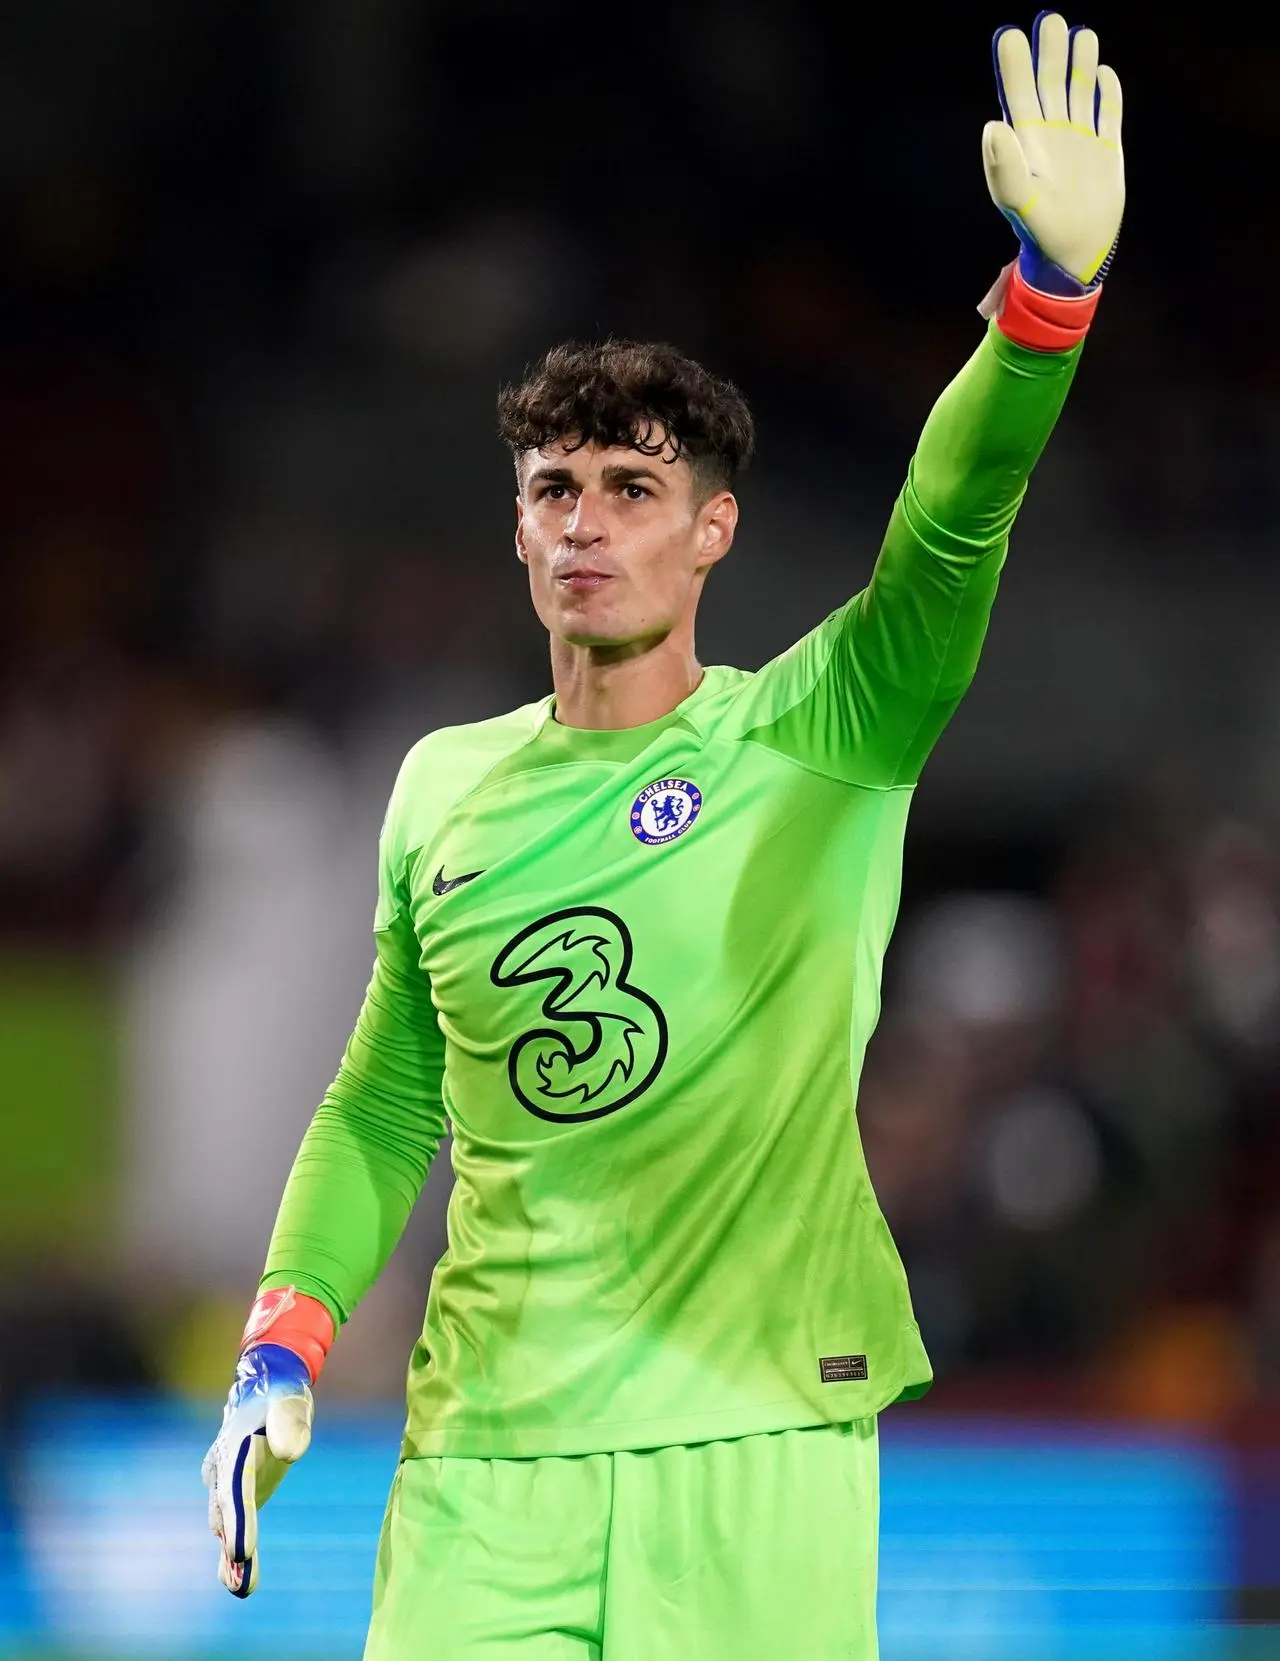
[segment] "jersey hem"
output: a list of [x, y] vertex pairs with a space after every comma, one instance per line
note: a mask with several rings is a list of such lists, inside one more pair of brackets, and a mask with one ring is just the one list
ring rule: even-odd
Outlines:
[[510, 1458], [577, 1456], [736, 1439], [748, 1436], [848, 1422], [873, 1417], [896, 1402], [917, 1399], [927, 1391], [933, 1379], [930, 1375], [897, 1383], [882, 1391], [870, 1392], [863, 1388], [832, 1388], [821, 1412], [813, 1403], [790, 1399], [726, 1411], [576, 1427], [538, 1427], [519, 1432], [466, 1427], [406, 1432], [401, 1445], [401, 1459], [431, 1457]]

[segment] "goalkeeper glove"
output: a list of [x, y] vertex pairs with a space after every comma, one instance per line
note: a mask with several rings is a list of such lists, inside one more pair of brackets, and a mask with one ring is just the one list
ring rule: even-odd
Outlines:
[[209, 1523], [221, 1544], [219, 1579], [235, 1595], [244, 1599], [253, 1591], [258, 1579], [257, 1510], [271, 1496], [291, 1465], [304, 1454], [310, 1442], [313, 1413], [311, 1386], [318, 1376], [334, 1335], [333, 1317], [320, 1301], [289, 1288], [266, 1292], [254, 1304], [242, 1337], [240, 1355], [219, 1433], [203, 1460], [202, 1478], [209, 1491]]
[[997, 30], [993, 44], [997, 85], [1005, 120], [988, 122], [983, 133], [983, 162], [990, 196], [1013, 226], [1021, 245], [1019, 256], [979, 308], [1022, 344], [1049, 350], [1073, 345], [1087, 329], [1118, 238], [1125, 194], [1121, 128], [1122, 99], [1119, 80], [1111, 68], [1099, 62], [1098, 38], [1090, 28], [1069, 29], [1060, 14], [1048, 12], [1038, 15], [1030, 39], [1013, 27]]

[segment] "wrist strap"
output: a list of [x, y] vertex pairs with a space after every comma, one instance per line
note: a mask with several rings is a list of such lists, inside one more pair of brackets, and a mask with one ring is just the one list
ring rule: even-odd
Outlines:
[[308, 1370], [313, 1384], [318, 1378], [335, 1335], [334, 1321], [322, 1302], [291, 1287], [270, 1290], [260, 1295], [252, 1307], [241, 1338], [240, 1353], [257, 1344], [268, 1341], [291, 1350], [301, 1358]]
[[1052, 295], [1031, 287], [1022, 275], [1016, 260], [1007, 265], [977, 309], [987, 319], [994, 318], [1001, 332], [1017, 344], [1038, 351], [1060, 351], [1070, 349], [1083, 339], [1092, 321], [1101, 291], [1101, 286], [1078, 296]]

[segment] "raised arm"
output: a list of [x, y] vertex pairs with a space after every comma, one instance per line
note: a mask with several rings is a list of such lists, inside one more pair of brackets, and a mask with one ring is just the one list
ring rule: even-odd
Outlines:
[[750, 734], [833, 776], [879, 789], [911, 785], [971, 680], [983, 640], [1013, 522], [1031, 473], [1063, 406], [1118, 233], [1124, 198], [1119, 84], [1112, 70], [1099, 65], [1097, 38], [1088, 30], [1069, 31], [1060, 16], [1043, 13], [1031, 35], [1001, 29], [995, 40], [997, 83], [1006, 120], [986, 125], [982, 154], [990, 192], [1017, 232], [1022, 249], [978, 309], [991, 320], [984, 342], [939, 399], [926, 422], [868, 588], [761, 673]]
[[1030, 474], [1061, 412], [1080, 351], [1045, 353], [1019, 346], [994, 328], [942, 395], [927, 420], [867, 589], [849, 605], [832, 649], [832, 692], [844, 701], [857, 724], [856, 781], [883, 788], [916, 782], [926, 758], [973, 678], [1012, 528]]

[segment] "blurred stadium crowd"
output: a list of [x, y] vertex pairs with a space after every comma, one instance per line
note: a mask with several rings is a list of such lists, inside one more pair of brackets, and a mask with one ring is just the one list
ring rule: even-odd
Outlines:
[[[862, 584], [924, 413], [978, 336], [973, 307], [1010, 247], [983, 189], [976, 139], [989, 110], [985, 9], [956, 6], [919, 47], [909, 91], [837, 49], [819, 12], [768, 1], [653, 5], [636, 35], [552, 0], [534, 9], [415, 2], [55, 1], [14, 11], [0, 68], [0, 191], [6, 222], [0, 389], [0, 1030], [9, 1038], [0, 1205], [0, 1403], [14, 1408], [31, 1345], [66, 1383], [161, 1382], [218, 1394], [291, 1154], [350, 1028], [368, 968], [376, 830], [399, 756], [421, 732], [542, 695], [545, 650], [509, 550], [511, 477], [491, 433], [494, 390], [555, 338], [608, 332], [668, 337], [740, 381], [760, 415], [761, 462], [745, 483], [742, 545], [706, 596], [703, 658], [759, 664]], [[949, 1401], [1048, 1401], [1213, 1424], [1280, 1396], [1280, 680], [1274, 651], [1280, 487], [1275, 328], [1262, 329], [1251, 290], [1211, 305], [1212, 271], [1187, 260], [1170, 211], [1180, 157], [1218, 158], [1214, 270], [1275, 258], [1277, 225], [1251, 217], [1232, 146], [1276, 154], [1275, 49], [1215, 46], [1213, 95], [1198, 39], [1174, 20], [1152, 63], [1120, 21], [1104, 39], [1143, 115], [1131, 147], [1135, 208], [1071, 408], [1033, 485], [979, 681], [925, 776], [910, 835], [903, 909], [860, 1107], [869, 1158]], [[336, 1349], [331, 1391], [394, 1397], [441, 1236], [444, 1160], [408, 1240], [358, 1321], [385, 1341]]]

